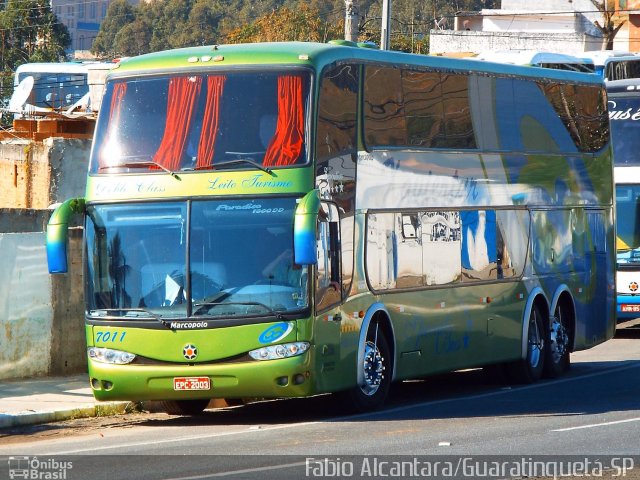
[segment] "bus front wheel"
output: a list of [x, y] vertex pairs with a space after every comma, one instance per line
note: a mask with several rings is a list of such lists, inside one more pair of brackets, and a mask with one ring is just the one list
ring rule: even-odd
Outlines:
[[356, 367], [361, 370], [362, 382], [348, 392], [351, 406], [357, 411], [368, 411], [378, 409], [384, 404], [390, 388], [392, 371], [391, 352], [386, 338], [378, 323], [369, 327], [364, 347], [364, 355], [363, 362]]
[[195, 400], [168, 400], [160, 402], [161, 408], [168, 414], [173, 415], [192, 416], [201, 414], [205, 410], [209, 403], [209, 399], [197, 399]]

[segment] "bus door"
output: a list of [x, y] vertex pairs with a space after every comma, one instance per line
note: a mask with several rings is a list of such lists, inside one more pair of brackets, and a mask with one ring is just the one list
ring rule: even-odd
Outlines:
[[317, 230], [317, 249], [318, 261], [315, 269], [314, 290], [316, 318], [314, 332], [315, 343], [318, 349], [319, 375], [320, 384], [333, 385], [337, 378], [341, 376], [339, 369], [340, 361], [340, 344], [342, 327], [346, 318], [342, 306], [341, 246], [339, 212], [338, 208], [335, 203], [322, 202], [319, 210]]

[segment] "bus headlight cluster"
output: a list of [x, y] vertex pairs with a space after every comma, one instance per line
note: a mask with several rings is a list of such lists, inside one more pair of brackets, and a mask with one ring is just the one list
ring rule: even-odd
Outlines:
[[135, 358], [135, 354], [127, 352], [105, 348], [89, 347], [88, 350], [88, 356], [92, 359], [99, 362], [110, 364], [117, 364], [119, 365], [131, 363]]
[[309, 349], [309, 342], [295, 342], [291, 343], [262, 347], [262, 348], [250, 351], [249, 354], [254, 360], [270, 360], [291, 357], [303, 354]]

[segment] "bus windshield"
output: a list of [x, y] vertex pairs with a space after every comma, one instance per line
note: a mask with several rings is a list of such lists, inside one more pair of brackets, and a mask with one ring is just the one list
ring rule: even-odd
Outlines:
[[223, 168], [254, 168], [256, 164], [267, 167], [299, 165], [306, 162], [306, 149], [305, 127], [310, 78], [309, 72], [301, 70], [273, 71], [255, 72], [205, 73], [118, 79], [108, 82], [96, 131], [90, 166], [90, 173], [158, 172], [163, 170], [178, 171]]
[[49, 108], [63, 108], [71, 106], [89, 92], [89, 87], [86, 73], [43, 72], [36, 72], [23, 71], [18, 74], [17, 79], [19, 82], [30, 76], [34, 78], [34, 85], [29, 97], [27, 103], [36, 107]]
[[636, 153], [640, 151], [640, 96], [636, 97], [622, 98], [609, 96], [609, 111], [612, 140], [612, 144], [614, 152], [614, 162], [616, 166], [640, 166], [640, 156]]
[[307, 268], [293, 264], [293, 216], [296, 203], [294, 198], [233, 199], [145, 204], [97, 205], [88, 207], [86, 226], [86, 286], [88, 313], [92, 316], [105, 316], [144, 317], [154, 316], [163, 318], [276, 316], [306, 308], [308, 303]]
[[619, 184], [616, 186], [617, 238], [618, 264], [640, 263], [640, 185], [633, 185]]

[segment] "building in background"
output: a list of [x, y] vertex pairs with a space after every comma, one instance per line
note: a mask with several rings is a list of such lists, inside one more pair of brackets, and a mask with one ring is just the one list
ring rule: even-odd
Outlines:
[[[454, 30], [431, 30], [430, 35], [430, 54], [438, 54], [467, 52], [476, 53], [491, 50], [536, 50], [572, 54], [604, 49], [604, 37], [595, 24], [596, 20], [603, 25], [603, 17], [590, 0], [502, 0], [501, 9], [484, 9], [479, 12], [462, 12], [455, 17]], [[626, 4], [632, 2], [640, 4], [640, 0], [626, 0]], [[615, 0], [624, 3], [625, 0]]]
[[[100, 26], [106, 15], [109, 6], [112, 0], [51, 0], [52, 9], [60, 21], [68, 28], [72, 41], [70, 48], [76, 58], [81, 59], [90, 56], [89, 51], [99, 31]], [[129, 3], [137, 4], [139, 0], [129, 0]]]
[[615, 39], [615, 49], [624, 50], [632, 52], [640, 52], [640, 0], [615, 0], [616, 16], [617, 20], [624, 20], [625, 22]]

